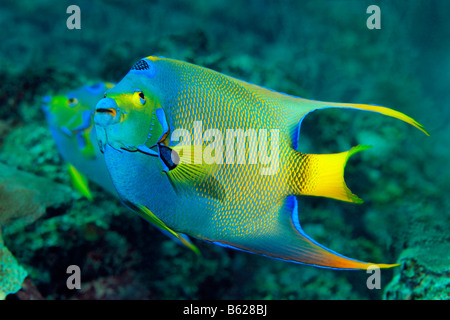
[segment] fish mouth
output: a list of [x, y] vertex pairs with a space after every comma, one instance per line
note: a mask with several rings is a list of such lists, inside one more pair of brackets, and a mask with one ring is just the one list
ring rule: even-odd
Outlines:
[[110, 114], [113, 118], [116, 117], [117, 113], [118, 112], [114, 109], [110, 108], [100, 108], [95, 111], [97, 113], [106, 113]]
[[95, 112], [94, 119], [95, 124], [101, 127], [106, 127], [117, 123], [121, 121], [121, 117], [122, 113], [115, 100], [111, 98], [102, 98], [97, 104], [95, 108]]

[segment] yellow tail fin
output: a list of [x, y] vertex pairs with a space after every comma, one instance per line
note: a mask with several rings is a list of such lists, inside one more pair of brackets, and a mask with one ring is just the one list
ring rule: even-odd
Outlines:
[[357, 196], [353, 194], [347, 186], [344, 180], [344, 169], [350, 156], [360, 151], [370, 148], [370, 146], [360, 145], [352, 148], [348, 151], [334, 154], [303, 154], [296, 152], [297, 156], [297, 164], [294, 164], [293, 191], [293, 195], [305, 195], [329, 197], [334, 199], [356, 203], [364, 202]]

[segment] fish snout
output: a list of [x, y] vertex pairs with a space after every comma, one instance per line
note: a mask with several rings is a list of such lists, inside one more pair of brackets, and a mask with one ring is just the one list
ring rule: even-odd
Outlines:
[[102, 98], [97, 104], [95, 110], [95, 114], [94, 118], [95, 124], [104, 127], [120, 122], [120, 110], [115, 100], [111, 98]]

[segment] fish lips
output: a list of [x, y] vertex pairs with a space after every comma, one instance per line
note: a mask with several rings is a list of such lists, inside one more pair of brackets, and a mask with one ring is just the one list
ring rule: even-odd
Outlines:
[[108, 136], [107, 132], [110, 130], [111, 126], [119, 122], [121, 116], [121, 112], [115, 100], [111, 98], [102, 98], [97, 104], [95, 108], [94, 122], [95, 124], [97, 139], [100, 151], [104, 152], [106, 143], [115, 149], [119, 150], [121, 148], [121, 144], [113, 141], [108, 141]]
[[120, 122], [122, 113], [115, 100], [111, 98], [102, 98], [97, 104], [95, 110], [94, 122], [95, 122], [97, 126], [106, 127]]

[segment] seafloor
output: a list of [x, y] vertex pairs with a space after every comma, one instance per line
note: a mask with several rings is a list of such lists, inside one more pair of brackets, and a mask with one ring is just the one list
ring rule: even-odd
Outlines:
[[[376, 1], [381, 10], [381, 29], [368, 30], [366, 9], [374, 1], [138, 1], [87, 1], [1, 0], [0, 5], [0, 223], [0, 292], [8, 299], [387, 299], [450, 299], [450, 207], [449, 203], [450, 121], [450, 25], [447, 20], [450, 13], [450, 1]], [[98, 187], [92, 186], [94, 201], [90, 202], [73, 189], [64, 163], [57, 151], [40, 108], [41, 97], [97, 81], [120, 81], [136, 60], [149, 55], [159, 55], [189, 61], [276, 90], [316, 100], [369, 103], [387, 106], [412, 116], [430, 132], [430, 137], [400, 121], [377, 114], [348, 110], [323, 110], [310, 114], [303, 123], [300, 151], [314, 153], [342, 152], [357, 144], [371, 144], [373, 148], [351, 158], [346, 169], [346, 181], [351, 190], [366, 201], [360, 206], [323, 198], [302, 197], [299, 209], [300, 221], [307, 234], [322, 244], [342, 254], [365, 261], [402, 264], [397, 268], [381, 271], [381, 289], [368, 289], [366, 272], [328, 270], [284, 262], [220, 247], [194, 240], [202, 253], [200, 258], [167, 238]], [[66, 285], [68, 265], [79, 265], [82, 275], [81, 290], [69, 290]], [[66, 7], [75, 3], [81, 8], [81, 30], [68, 30]]]

